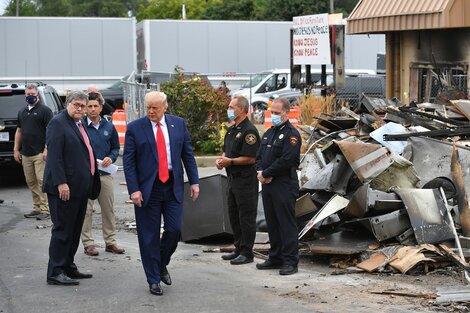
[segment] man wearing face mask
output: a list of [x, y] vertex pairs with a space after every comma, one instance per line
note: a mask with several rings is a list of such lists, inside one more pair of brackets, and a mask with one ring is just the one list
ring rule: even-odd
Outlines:
[[235, 96], [230, 102], [227, 114], [230, 120], [234, 121], [234, 124], [228, 129], [224, 139], [224, 152], [221, 157], [216, 160], [216, 167], [220, 170], [225, 167], [228, 179], [228, 197], [227, 199], [230, 221], [234, 237], [235, 250], [232, 253], [221, 256], [223, 260], [230, 260], [231, 265], [239, 265], [253, 262], [253, 254], [252, 250], [254, 243], [256, 232], [256, 220], [258, 197], [258, 182], [256, 176], [257, 174], [254, 165], [260, 140], [258, 132], [254, 125], [250, 122], [247, 116], [249, 105], [248, 101], [245, 97], [239, 96]]
[[23, 215], [27, 218], [49, 219], [49, 208], [46, 194], [42, 192], [42, 185], [47, 151], [45, 143], [46, 139], [46, 128], [53, 116], [53, 114], [50, 108], [40, 103], [39, 98], [38, 89], [35, 84], [26, 85], [25, 94], [26, 106], [18, 112], [18, 126], [15, 134], [14, 153], [14, 157], [17, 162], [22, 164], [26, 182], [32, 193], [33, 203], [33, 210], [29, 213]]
[[299, 185], [296, 171], [300, 162], [300, 151], [301, 141], [300, 134], [289, 121], [288, 114], [290, 108], [288, 99], [283, 98], [274, 99], [271, 109], [271, 118], [273, 126], [263, 135], [260, 148], [256, 158], [256, 164], [257, 176], [262, 185], [262, 192], [263, 204], [270, 242], [269, 257], [265, 262], [256, 265], [257, 269], [263, 270], [272, 269], [279, 269], [279, 275], [290, 275], [298, 272], [298, 231], [295, 216], [294, 206], [299, 193]]

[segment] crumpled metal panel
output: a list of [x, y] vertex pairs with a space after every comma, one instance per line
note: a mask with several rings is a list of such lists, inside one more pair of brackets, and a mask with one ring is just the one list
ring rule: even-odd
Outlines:
[[336, 193], [342, 195], [346, 194], [347, 185], [350, 178], [353, 174], [352, 170], [345, 158], [339, 153], [327, 166], [320, 170], [315, 173], [311, 179], [301, 186], [301, 190], [323, 190]]
[[401, 234], [409, 228], [411, 227], [410, 221], [407, 214], [406, 210], [398, 210], [393, 212], [383, 215], [353, 220], [344, 224], [350, 226], [355, 224], [359, 224], [368, 229], [374, 236], [380, 242], [397, 236]]
[[349, 200], [345, 198], [338, 195], [335, 195], [323, 206], [307, 224], [301, 231], [299, 234], [299, 240], [316, 224], [322, 221], [329, 216], [345, 208], [348, 204]]
[[305, 155], [299, 167], [300, 171], [300, 184], [301, 186], [310, 180], [318, 174], [318, 173], [323, 167], [321, 163], [315, 154], [310, 154], [310, 153]]
[[406, 141], [386, 141], [382, 138], [384, 134], [403, 134], [410, 133], [410, 131], [402, 125], [396, 123], [390, 122], [375, 130], [369, 134], [372, 138], [386, 147], [391, 151], [397, 154], [401, 154], [406, 146]]
[[403, 201], [411, 222], [418, 244], [437, 244], [454, 238], [451, 223], [447, 213], [447, 207], [439, 189], [396, 189], [395, 191]]
[[[421, 180], [417, 185], [418, 188], [422, 187], [426, 183], [437, 177], [452, 177], [450, 163], [451, 165], [452, 143], [449, 143], [434, 139], [422, 137], [414, 137], [408, 139], [408, 144], [404, 152], [403, 156], [411, 162], [412, 162], [417, 173]], [[465, 187], [468, 194], [470, 194], [470, 149], [457, 144], [457, 146], [459, 153], [459, 159], [464, 170], [464, 175]]]
[[341, 215], [350, 218], [359, 218], [372, 215], [378, 215], [391, 212], [403, 208], [403, 204], [399, 197], [394, 193], [388, 193], [381, 191], [371, 189], [368, 184], [366, 184], [358, 188], [351, 198], [349, 203]]
[[384, 147], [378, 144], [360, 143], [341, 141], [335, 141], [351, 167], [361, 182], [366, 183], [370, 181], [388, 168], [393, 162], [390, 152]]
[[404, 158], [396, 154], [392, 154], [391, 157], [393, 162], [390, 167], [389, 167], [372, 180], [370, 183], [371, 188], [387, 192], [391, 187], [410, 188], [415, 188], [418, 184], [420, 180], [417, 174], [413, 164]]

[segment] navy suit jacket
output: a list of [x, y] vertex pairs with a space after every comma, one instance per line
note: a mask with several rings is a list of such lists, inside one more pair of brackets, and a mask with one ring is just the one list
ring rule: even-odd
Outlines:
[[[158, 157], [155, 136], [152, 128], [152, 124], [148, 117], [144, 117], [131, 122], [127, 126], [123, 158], [124, 171], [129, 195], [137, 191], [141, 191], [143, 199], [143, 206], [147, 206], [153, 186], [158, 174]], [[168, 130], [170, 141], [171, 161], [174, 180], [173, 187], [173, 191], [176, 199], [179, 203], [183, 203], [184, 189], [184, 179], [183, 164], [191, 186], [199, 183], [198, 171], [192, 148], [192, 143], [189, 132], [183, 119], [177, 116], [165, 114], [165, 120]]]
[[81, 199], [86, 198], [96, 199], [100, 190], [100, 180], [95, 159], [95, 176], [91, 178], [89, 153], [84, 140], [74, 120], [68, 114], [66, 109], [50, 121], [46, 133], [47, 156], [43, 181], [43, 192], [58, 196], [58, 190], [57, 185], [67, 183], [69, 187], [71, 200], [79, 198]]

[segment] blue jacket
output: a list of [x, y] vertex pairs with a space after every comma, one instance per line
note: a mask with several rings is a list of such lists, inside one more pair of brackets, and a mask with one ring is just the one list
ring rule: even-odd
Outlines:
[[95, 158], [102, 160], [106, 157], [110, 157], [113, 163], [117, 160], [119, 153], [120, 147], [118, 134], [113, 124], [105, 119], [106, 118], [101, 118], [100, 123], [98, 129], [97, 129], [91, 124], [91, 120], [85, 117], [83, 120], [83, 124], [86, 125], [86, 129], [89, 137], [94, 149], [95, 154]]
[[[148, 203], [151, 192], [158, 173], [158, 158], [155, 137], [151, 122], [147, 116], [128, 123], [125, 139], [123, 162], [125, 176], [129, 195], [139, 190], [142, 194], [144, 208]], [[170, 141], [171, 161], [174, 181], [173, 186], [173, 191], [176, 199], [179, 203], [183, 203], [184, 181], [183, 163], [189, 180], [190, 185], [199, 183], [198, 171], [192, 148], [192, 143], [189, 132], [183, 119], [174, 115], [164, 114], [165, 120], [168, 126], [168, 130]]]

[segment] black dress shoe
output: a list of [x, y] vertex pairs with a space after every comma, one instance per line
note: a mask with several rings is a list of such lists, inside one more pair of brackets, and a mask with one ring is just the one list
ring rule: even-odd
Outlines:
[[238, 252], [231, 252], [233, 253], [226, 254], [221, 256], [222, 259], [225, 260], [232, 260], [236, 258], [240, 255]]
[[250, 263], [254, 262], [253, 261], [253, 257], [248, 257], [240, 254], [238, 257], [230, 261], [231, 264], [234, 265], [240, 265]]
[[93, 275], [91, 274], [82, 273], [77, 270], [72, 272], [67, 273], [67, 277], [68, 276], [73, 279], [88, 279], [93, 277]]
[[161, 270], [160, 277], [161, 281], [167, 285], [171, 285], [172, 283], [171, 277], [166, 267], [163, 267]]
[[58, 275], [50, 277], [47, 278], [47, 284], [54, 285], [61, 285], [66, 286], [75, 285], [79, 285], [79, 282], [69, 277], [63, 273], [58, 274]]
[[256, 264], [256, 268], [260, 270], [278, 269], [281, 269], [283, 264], [274, 262], [269, 259], [268, 259], [262, 263], [260, 263]]
[[298, 267], [293, 265], [283, 265], [279, 272], [280, 275], [291, 275], [298, 272]]
[[149, 287], [150, 293], [156, 295], [160, 296], [163, 295], [163, 292], [160, 284], [151, 284]]

